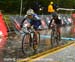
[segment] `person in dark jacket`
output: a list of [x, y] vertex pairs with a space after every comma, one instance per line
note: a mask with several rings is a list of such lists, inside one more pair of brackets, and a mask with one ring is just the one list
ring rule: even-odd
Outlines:
[[59, 19], [57, 14], [53, 14], [53, 16], [51, 17], [53, 17], [50, 22], [48, 27], [50, 28], [53, 27], [54, 24], [57, 28], [58, 33], [59, 31], [59, 38], [60, 36], [59, 41], [61, 38], [61, 32], [60, 28], [62, 23], [61, 20], [62, 19]]

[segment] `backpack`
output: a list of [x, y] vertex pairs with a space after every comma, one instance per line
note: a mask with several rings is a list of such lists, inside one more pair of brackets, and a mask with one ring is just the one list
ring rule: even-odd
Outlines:
[[57, 10], [56, 9], [58, 8], [57, 4], [53, 4], [53, 9]]

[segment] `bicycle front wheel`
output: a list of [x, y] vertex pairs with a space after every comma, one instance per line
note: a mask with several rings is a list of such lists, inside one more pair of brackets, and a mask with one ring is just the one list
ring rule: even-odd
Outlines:
[[51, 47], [54, 47], [55, 45], [58, 46], [59, 44], [59, 40], [60, 36], [59, 38], [59, 32], [53, 31], [51, 34]]
[[55, 38], [54, 35], [54, 31], [51, 32], [51, 37], [50, 41], [51, 43], [51, 47], [55, 46], [54, 45]]
[[31, 44], [30, 45], [31, 37], [29, 33], [27, 33], [23, 36], [22, 43], [22, 52], [25, 54], [28, 50]]

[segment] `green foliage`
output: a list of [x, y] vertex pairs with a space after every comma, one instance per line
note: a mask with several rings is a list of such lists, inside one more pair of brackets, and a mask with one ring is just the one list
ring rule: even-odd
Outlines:
[[59, 3], [60, 7], [67, 8], [73, 8], [73, 7], [75, 4], [74, 5], [75, 1], [75, 0], [64, 0], [66, 1], [60, 0]]
[[20, 5], [20, 0], [0, 0], [0, 10], [2, 10], [6, 13], [16, 13], [17, 12], [18, 13]]
[[[28, 8], [33, 8], [33, 7], [37, 8], [39, 6], [41, 6], [45, 8], [44, 11], [44, 13], [47, 13], [47, 7], [50, 2], [50, 1], [54, 1], [53, 2], [58, 4], [60, 6], [58, 7], [67, 8], [75, 8], [75, 0], [22, 0], [23, 1], [23, 5], [22, 14], [25, 14]], [[4, 0], [0, 0], [0, 10], [1, 10], [5, 13], [19, 14], [20, 10], [21, 0]], [[34, 1], [35, 2], [37, 3], [37, 2], [41, 3], [37, 6], [36, 7]], [[37, 13], [39, 13], [39, 10], [36, 10]]]

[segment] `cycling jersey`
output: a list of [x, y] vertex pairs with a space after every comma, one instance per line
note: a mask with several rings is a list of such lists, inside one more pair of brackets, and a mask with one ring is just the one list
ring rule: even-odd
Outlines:
[[21, 24], [21, 28], [25, 20], [29, 20], [28, 21], [32, 27], [33, 24], [34, 29], [37, 29], [41, 24], [40, 18], [36, 15], [38, 14], [35, 14], [31, 15], [32, 17], [30, 20], [28, 17], [24, 18]]
[[50, 20], [49, 27], [52, 23], [52, 22], [57, 25], [59, 25], [57, 26], [61, 25], [61, 20], [57, 18], [58, 19], [53, 19], [55, 18], [51, 19], [51, 22]]
[[37, 20], [31, 19], [30, 24], [33, 25], [34, 29], [39, 29], [37, 28], [41, 25], [41, 21], [39, 20]]

